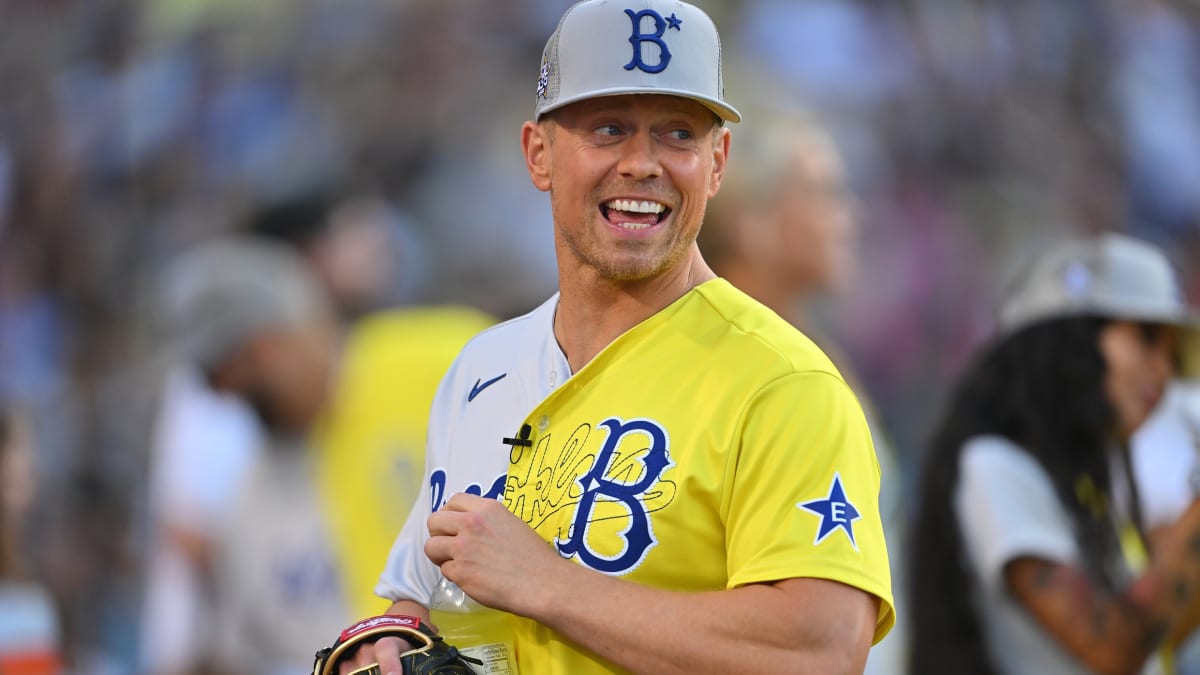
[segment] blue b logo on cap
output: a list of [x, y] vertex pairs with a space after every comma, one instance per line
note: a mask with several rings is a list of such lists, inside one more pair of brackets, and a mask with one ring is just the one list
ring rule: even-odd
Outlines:
[[[656, 74], [663, 71], [669, 63], [671, 58], [671, 53], [666, 43], [662, 38], [667, 28], [679, 30], [682, 22], [673, 14], [665, 19], [654, 10], [647, 9], [636, 12], [626, 8], [625, 13], [629, 16], [632, 22], [632, 31], [629, 41], [633, 48], [632, 60], [623, 67], [627, 70], [637, 68], [647, 73]], [[651, 42], [657, 45], [659, 49], [659, 62], [652, 65], [643, 61], [642, 46], [643, 42]], [[642, 33], [642, 19], [649, 16], [654, 22], [654, 31], [649, 33]]]

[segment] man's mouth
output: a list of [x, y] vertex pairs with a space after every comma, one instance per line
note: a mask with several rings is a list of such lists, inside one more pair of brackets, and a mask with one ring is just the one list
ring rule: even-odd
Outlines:
[[602, 204], [600, 208], [602, 214], [608, 222], [617, 227], [631, 231], [637, 231], [646, 229], [658, 224], [667, 218], [671, 211], [665, 204], [650, 200], [615, 199]]

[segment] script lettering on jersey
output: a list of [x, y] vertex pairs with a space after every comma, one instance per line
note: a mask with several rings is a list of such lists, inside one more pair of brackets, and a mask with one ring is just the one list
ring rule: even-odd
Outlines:
[[[586, 424], [578, 426], [564, 439], [555, 439], [553, 433], [542, 436], [534, 448], [513, 448], [512, 467], [521, 467], [521, 473], [511, 470], [504, 498], [510, 510], [546, 536], [553, 529], [552, 541], [562, 556], [576, 559], [593, 569], [618, 576], [637, 567], [656, 544], [651, 514], [672, 502], [677, 487], [662, 476], [674, 464], [669, 453], [669, 435], [657, 421], [646, 419], [623, 420], [613, 417], [600, 422], [595, 429]], [[524, 452], [533, 452], [532, 457], [522, 458]]]
[[[432, 512], [436, 512], [443, 507], [451, 495], [447, 493], [447, 484], [448, 480], [447, 471], [443, 468], [438, 468], [430, 473], [429, 480]], [[497, 499], [502, 495], [505, 484], [506, 474], [500, 474], [493, 481], [485, 494], [481, 485], [473, 482], [458, 492], [461, 492], [493, 499]]]
[[[648, 73], [655, 74], [659, 73], [666, 69], [672, 57], [671, 53], [663, 37], [665, 31], [669, 28], [681, 30], [682, 21], [673, 14], [666, 20], [654, 10], [646, 9], [636, 12], [626, 8], [625, 13], [629, 16], [632, 22], [632, 31], [629, 41], [634, 49], [631, 61], [623, 67], [626, 71], [636, 68]], [[648, 64], [643, 58], [643, 45], [646, 41], [657, 45], [659, 58], [658, 63]], [[653, 20], [654, 28], [653, 32], [647, 33], [642, 32], [644, 18], [649, 18]]]

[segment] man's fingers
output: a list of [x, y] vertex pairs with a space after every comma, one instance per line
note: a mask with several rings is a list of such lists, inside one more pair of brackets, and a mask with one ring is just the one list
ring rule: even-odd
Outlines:
[[427, 519], [427, 528], [431, 536], [454, 536], [462, 533], [465, 529], [477, 527], [482, 523], [483, 515], [491, 505], [488, 502], [498, 505], [494, 500], [487, 500], [467, 494], [458, 494], [442, 508], [430, 515]]
[[375, 662], [373, 655], [373, 646], [369, 644], [363, 644], [353, 651], [351, 655], [342, 657], [338, 665], [337, 675], [347, 675], [363, 667]]
[[376, 642], [375, 655], [380, 666], [381, 674], [386, 675], [404, 675], [403, 668], [400, 661], [400, 654], [412, 648], [404, 639], [389, 636], [381, 638]]
[[459, 521], [462, 517], [462, 513], [439, 511], [429, 516], [427, 520], [427, 526], [430, 536], [452, 536], [456, 534], [460, 528]]
[[397, 637], [387, 636], [379, 639], [372, 643], [364, 644], [354, 651], [352, 657], [344, 657], [338, 665], [338, 675], [347, 675], [362, 668], [378, 663], [382, 675], [404, 675], [403, 668], [400, 662], [400, 654], [412, 648], [406, 641]]
[[463, 538], [471, 539], [474, 534], [483, 534], [487, 529], [487, 522], [492, 519], [490, 512], [496, 509], [503, 510], [504, 506], [494, 500], [465, 493], [457, 493], [442, 508], [427, 517], [427, 529], [430, 535], [424, 545], [424, 552], [429, 559], [439, 566], [455, 558], [455, 549], [461, 547], [457, 540]]
[[450, 552], [450, 547], [451, 541], [450, 537], [440, 536], [432, 536], [424, 543], [424, 551], [427, 557], [436, 565], [441, 565], [453, 557]]
[[477, 508], [479, 503], [485, 501], [483, 497], [467, 493], [457, 493], [453, 495], [439, 511], [468, 511]]

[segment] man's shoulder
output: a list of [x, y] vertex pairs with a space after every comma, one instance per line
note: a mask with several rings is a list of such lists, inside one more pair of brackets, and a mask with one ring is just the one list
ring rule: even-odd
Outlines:
[[[832, 361], [813, 340], [766, 306], [722, 279], [718, 279], [697, 288], [705, 302], [697, 307], [696, 321], [706, 323], [714, 334], [714, 349], [721, 350], [722, 361], [744, 367], [748, 362], [757, 363], [784, 371], [822, 371], [841, 376]], [[728, 356], [736, 356], [735, 360], [724, 359]]]
[[[462, 392], [461, 398], [443, 396], [442, 409], [455, 409], [472, 402], [486, 389], [493, 393], [520, 381], [527, 381], [544, 363], [549, 345], [553, 343], [552, 326], [554, 310], [557, 304], [557, 296], [553, 296], [539, 307], [526, 314], [502, 322], [485, 329], [469, 339], [457, 354], [442, 383], [442, 388], [447, 392]], [[504, 381], [499, 389], [492, 387]]]

